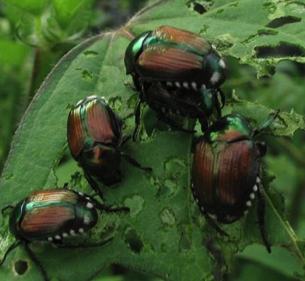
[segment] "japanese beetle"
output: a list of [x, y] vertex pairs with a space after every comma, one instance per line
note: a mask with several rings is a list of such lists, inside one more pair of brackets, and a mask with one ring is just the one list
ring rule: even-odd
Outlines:
[[259, 190], [262, 186], [260, 174], [261, 170], [261, 159], [266, 152], [265, 144], [254, 140], [254, 137], [258, 131], [251, 128], [247, 120], [239, 114], [226, 116], [220, 119], [212, 126], [208, 130], [197, 142], [195, 146], [192, 171], [192, 190], [194, 198], [200, 208], [201, 211], [212, 225], [221, 232], [224, 233], [218, 226], [215, 221], [226, 224], [232, 223], [242, 217], [253, 204], [253, 200], [257, 197], [259, 199], [257, 208], [259, 224], [262, 238], [267, 249], [270, 253], [270, 246], [267, 240], [264, 225], [264, 202]]
[[[97, 210], [109, 212], [125, 211], [129, 208], [115, 208], [107, 207], [88, 195], [70, 189], [60, 188], [33, 192], [27, 197], [19, 202], [15, 207], [9, 206], [4, 209], [11, 207], [13, 209], [10, 215], [9, 224], [10, 232], [16, 237], [16, 242], [9, 247], [0, 263], [2, 265], [10, 251], [22, 244], [32, 260], [37, 265], [41, 272], [44, 280], [50, 280], [44, 268], [34, 253], [29, 246], [29, 243], [34, 241], [51, 242], [59, 246], [65, 238], [86, 232], [95, 226], [98, 220], [98, 214]], [[69, 248], [89, 247], [96, 246], [101, 246], [112, 239], [107, 239], [95, 245], [82, 245], [84, 246], [75, 245], [65, 246]]]
[[[168, 118], [167, 112], [182, 112], [185, 116], [199, 118], [204, 131], [207, 127], [207, 119], [211, 105], [216, 108], [220, 117], [220, 110], [224, 103], [224, 95], [218, 88], [224, 82], [226, 66], [225, 62], [215, 49], [208, 41], [197, 35], [188, 31], [168, 26], [160, 26], [156, 30], [144, 32], [133, 40], [126, 49], [125, 56], [125, 65], [127, 74], [131, 74], [136, 88], [140, 93], [140, 100], [136, 112], [136, 129], [134, 135], [134, 140], [137, 133], [137, 129], [140, 121], [140, 103], [147, 102], [154, 110]], [[190, 111], [190, 102], [192, 105]]]
[[145, 32], [134, 39], [128, 46], [125, 53], [125, 65], [127, 74], [131, 74], [137, 89], [141, 91], [141, 85], [145, 82], [162, 82], [169, 87], [173, 87], [198, 90], [203, 86], [209, 88], [217, 88], [224, 82], [226, 65], [222, 58], [208, 41], [194, 33], [184, 30], [168, 26], [160, 26], [154, 30]]
[[121, 145], [128, 139], [122, 137], [122, 120], [116, 115], [103, 98], [95, 96], [89, 96], [78, 102], [74, 108], [69, 113], [67, 125], [67, 138], [70, 151], [73, 157], [80, 165], [83, 169], [86, 177], [92, 187], [102, 196], [101, 192], [95, 179], [109, 186], [115, 184], [121, 180], [120, 164], [122, 156], [133, 165], [146, 171], [150, 171], [152, 169], [142, 167], [138, 162], [120, 150]]
[[[185, 129], [178, 123], [179, 117], [185, 117], [193, 119], [198, 119], [201, 125], [202, 132], [208, 128], [208, 118], [215, 112], [217, 116], [221, 116], [221, 107], [225, 104], [220, 94], [221, 102], [221, 106], [218, 98], [220, 91], [217, 89], [201, 89], [197, 90], [173, 89], [170, 90], [165, 88], [159, 83], [154, 83], [148, 87], [143, 96], [145, 101], [149, 106], [152, 109], [157, 113], [158, 119], [162, 120], [181, 131], [194, 132], [186, 129]], [[140, 100], [135, 113], [136, 118], [135, 122], [136, 126], [134, 133], [134, 138], [135, 140], [138, 133], [138, 129], [140, 122], [141, 109], [140, 108], [143, 100]]]

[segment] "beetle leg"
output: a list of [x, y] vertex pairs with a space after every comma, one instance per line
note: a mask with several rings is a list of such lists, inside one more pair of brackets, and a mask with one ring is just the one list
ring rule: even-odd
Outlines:
[[133, 134], [133, 141], [136, 141], [137, 137], [139, 133], [140, 126], [141, 120], [141, 106], [143, 102], [142, 97], [141, 99], [141, 95], [140, 94], [140, 98], [137, 104], [135, 111], [135, 128]]
[[217, 95], [219, 95], [220, 96], [221, 104], [220, 108], [222, 109], [225, 105], [225, 96], [222, 90], [220, 89], [217, 90]]
[[197, 132], [195, 130], [187, 129], [182, 128], [171, 119], [166, 117], [167, 116], [162, 115], [158, 115], [159, 120], [161, 120], [161, 121], [166, 123], [173, 128], [178, 131], [185, 132], [185, 133], [189, 133], [193, 134]]
[[220, 105], [218, 97], [219, 92], [217, 90], [217, 94], [215, 95], [213, 95], [214, 102], [218, 117], [219, 119], [221, 116], [221, 110], [223, 106], [224, 105]]
[[34, 253], [30, 248], [27, 241], [26, 243], [25, 241], [24, 246], [24, 247], [28, 255], [33, 262], [39, 269], [42, 275], [44, 280], [46, 281], [50, 281], [49, 277], [48, 276], [46, 271], [43, 266]]
[[8, 249], [5, 253], [3, 258], [2, 259], [0, 263], [0, 266], [4, 263], [9, 253], [21, 244], [21, 241], [15, 241]]
[[4, 209], [3, 207], [1, 211], [2, 215], [2, 217], [7, 209], [12, 209], [15, 207], [12, 205], [8, 205], [4, 207]]
[[103, 195], [98, 185], [94, 179], [85, 171], [84, 170], [84, 175], [89, 184], [100, 197], [103, 201], [103, 198], [104, 200]]
[[261, 142], [259, 141], [255, 143], [257, 148], [259, 152], [260, 157], [262, 157], [266, 154], [267, 150], [267, 147], [265, 142]]
[[127, 136], [123, 136], [122, 140], [121, 145], [122, 146], [131, 139], [131, 135], [125, 135]]
[[113, 240], [113, 237], [111, 237], [97, 243], [79, 244], [77, 245], [70, 245], [64, 244], [60, 245], [56, 245], [57, 248], [68, 249], [72, 249], [87, 248], [98, 247], [103, 246], [108, 243], [112, 240]]
[[[227, 280], [225, 277], [224, 279], [225, 273], [228, 270], [223, 253], [220, 249], [216, 246], [212, 237], [208, 237], [206, 241], [205, 242], [206, 247], [208, 251], [213, 257], [216, 263], [214, 270], [214, 279], [217, 280]], [[227, 270], [223, 270], [225, 267]]]
[[221, 229], [215, 221], [206, 213], [204, 213], [205, 218], [208, 223], [209, 224], [219, 233], [222, 235], [229, 237], [227, 236], [229, 236], [225, 231]]
[[208, 128], [208, 123], [206, 119], [203, 118], [199, 120], [201, 126], [201, 130], [203, 134]]
[[147, 172], [152, 172], [152, 168], [150, 167], [144, 167], [138, 162], [133, 158], [127, 154], [123, 152], [120, 152], [121, 156], [125, 158], [124, 159], [134, 166]]
[[131, 210], [127, 207], [116, 207], [108, 206], [99, 202], [95, 200], [93, 202], [95, 207], [100, 210], [103, 211], [108, 212], [106, 213], [124, 212], [128, 212]]
[[257, 193], [258, 200], [257, 213], [259, 226], [262, 239], [265, 246], [268, 252], [271, 253], [271, 247], [269, 241], [268, 242], [265, 226], [265, 203], [264, 199], [261, 194], [259, 189]]

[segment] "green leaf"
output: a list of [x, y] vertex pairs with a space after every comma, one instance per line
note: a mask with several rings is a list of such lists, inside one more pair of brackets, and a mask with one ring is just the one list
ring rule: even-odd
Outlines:
[[21, 0], [23, 1], [15, 0], [4, 0], [4, 3], [15, 6], [17, 8], [21, 10], [32, 14], [39, 15], [43, 10], [48, 2], [47, 0]]
[[[130, 208], [130, 213], [125, 215], [103, 214], [98, 224], [86, 237], [91, 241], [100, 241], [110, 235], [114, 238], [109, 244], [102, 247], [86, 249], [57, 249], [47, 245], [37, 245], [33, 242], [33, 249], [51, 277], [61, 280], [91, 280], [95, 274], [112, 263], [117, 263], [129, 268], [155, 275], [167, 280], [213, 280], [214, 269], [220, 273], [223, 269], [219, 257], [219, 251], [223, 254], [228, 264], [237, 251], [254, 242], [261, 242], [261, 238], [257, 227], [254, 210], [239, 222], [222, 227], [231, 235], [229, 241], [217, 234], [213, 228], [206, 224], [193, 200], [189, 185], [190, 177], [192, 135], [175, 131], [169, 131], [164, 129], [148, 131], [142, 142], [135, 143], [130, 142], [122, 149], [142, 164], [154, 168], [151, 175], [122, 162], [123, 180], [116, 188], [105, 188], [105, 199], [108, 204], [125, 205]], [[142, 32], [163, 24], [184, 28], [207, 36], [215, 42], [233, 43], [222, 48], [224, 52], [256, 67], [261, 71], [261, 67], [279, 60], [259, 59], [253, 57], [253, 51], [256, 46], [252, 41], [244, 42], [246, 38], [266, 25], [269, 21], [269, 10], [265, 8], [263, 1], [219, 1], [202, 15], [194, 11], [183, 1], [170, 1], [162, 0], [155, 3], [141, 11], [119, 30], [103, 34], [85, 41], [62, 58], [43, 83], [21, 122], [14, 139], [9, 157], [0, 182], [0, 206], [14, 203], [28, 195], [31, 191], [50, 187], [49, 183], [54, 183], [54, 171], [67, 150], [66, 139], [66, 121], [70, 106], [86, 96], [96, 94], [105, 97], [121, 116], [126, 116], [134, 110], [135, 94], [128, 85], [132, 80], [125, 73], [123, 60], [125, 49], [132, 38]], [[293, 231], [283, 217], [283, 200], [274, 190], [267, 190], [265, 195], [268, 204], [266, 221], [269, 235], [273, 244], [284, 244], [297, 254], [304, 264], [304, 259], [297, 244]], [[258, 124], [275, 111], [272, 109], [249, 102], [233, 98], [226, 110], [241, 112]], [[273, 124], [272, 130], [276, 136], [291, 136], [297, 129], [304, 128], [304, 122], [299, 114], [280, 112], [280, 120]], [[10, 265], [20, 259], [28, 259], [21, 248], [11, 253], [0, 274], [4, 278], [13, 280], [15, 275]], [[38, 280], [39, 276], [36, 266], [31, 266], [26, 274], [18, 276], [18, 280]], [[3, 220], [0, 232], [4, 242], [13, 237], [7, 233], [7, 215]], [[125, 134], [130, 134], [134, 127], [133, 117], [126, 121]], [[2, 253], [7, 249], [8, 243], [0, 246]], [[264, 181], [268, 187], [270, 179], [265, 175]], [[263, 43], [272, 45], [272, 40], [265, 39]], [[88, 185], [81, 189], [90, 193]], [[71, 177], [79, 169], [74, 169]], [[64, 265], [65, 270], [57, 270]]]
[[[227, 102], [227, 106], [224, 110], [225, 115], [232, 112], [242, 114], [248, 118], [256, 121], [256, 126], [259, 127], [266, 123], [266, 122], [271, 124], [269, 126], [272, 131], [273, 135], [278, 136], [293, 136], [296, 131], [300, 129], [305, 129], [305, 125], [304, 118], [302, 115], [296, 113], [292, 110], [291, 112], [284, 112], [278, 111], [278, 114], [276, 115], [277, 111], [269, 108], [256, 102], [251, 102], [244, 100], [239, 99], [236, 95], [233, 95], [233, 98]], [[273, 116], [276, 116], [273, 121]]]
[[[58, 0], [52, 0], [53, 6], [55, 10], [55, 15], [57, 20], [64, 29], [71, 24], [71, 21], [76, 17], [81, 17], [85, 15], [87, 16], [87, 19], [90, 18], [92, 4], [95, 2], [92, 0], [64, 0], [66, 1]], [[85, 21], [88, 22], [88, 20]]]
[[298, 262], [295, 256], [291, 255], [291, 253], [284, 248], [274, 247], [273, 251], [271, 255], [267, 253], [264, 248], [257, 245], [253, 245], [248, 247], [240, 254], [238, 256], [244, 259], [261, 264], [281, 274], [287, 278], [293, 278], [297, 276], [302, 276], [303, 272], [302, 268]]

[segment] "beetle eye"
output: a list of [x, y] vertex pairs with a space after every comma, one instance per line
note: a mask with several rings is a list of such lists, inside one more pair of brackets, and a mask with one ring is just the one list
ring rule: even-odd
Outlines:
[[267, 147], [265, 142], [256, 142], [256, 145], [258, 149], [259, 153], [261, 157], [265, 155], [267, 151]]

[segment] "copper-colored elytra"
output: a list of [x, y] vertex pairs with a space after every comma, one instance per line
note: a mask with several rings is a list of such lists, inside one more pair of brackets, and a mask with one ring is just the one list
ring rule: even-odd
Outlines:
[[[251, 148], [248, 141], [239, 141], [239, 142], [228, 144], [221, 152], [219, 156], [219, 163], [217, 163], [217, 167], [221, 167], [218, 169], [217, 182], [218, 191], [219, 197], [217, 201], [224, 205], [229, 205], [233, 206], [238, 204], [242, 204], [252, 190], [251, 190], [255, 180], [255, 177], [253, 177], [253, 171], [249, 170], [253, 167], [253, 163], [256, 161], [255, 154], [255, 149]], [[249, 187], [249, 190], [245, 189], [245, 187]], [[249, 182], [253, 179], [253, 183]]]
[[90, 103], [93, 103], [87, 106], [87, 120], [89, 135], [97, 142], [101, 142], [105, 144], [109, 143], [112, 144], [116, 138], [116, 137], [113, 130], [112, 124], [113, 124], [111, 120], [108, 112], [106, 107], [105, 106], [101, 106], [98, 102], [95, 101]]
[[80, 115], [79, 108], [76, 108], [70, 112], [68, 119], [68, 134], [67, 138], [69, 143], [71, 153], [72, 153], [73, 157], [77, 157], [83, 149], [83, 145], [85, 140], [84, 132], [82, 126], [82, 121]]
[[179, 44], [184, 44], [196, 49], [199, 53], [205, 54], [209, 52], [210, 48], [211, 48], [209, 43], [205, 40], [196, 34], [188, 31], [168, 26], [161, 26], [154, 31], [154, 32], [157, 38], [158, 37], [163, 38], [176, 43]]
[[[213, 177], [210, 175], [213, 175], [213, 163], [214, 159], [212, 150], [210, 144], [203, 142], [201, 142], [196, 145], [196, 149], [194, 154], [193, 178], [194, 189], [198, 192], [198, 198], [204, 198], [204, 202], [213, 202]], [[202, 186], [203, 184], [204, 182], [204, 186]]]
[[171, 48], [167, 48], [163, 46], [157, 47], [153, 46], [152, 50], [147, 49], [140, 55], [139, 60], [139, 65], [144, 68], [152, 70], [160, 71], [171, 72], [175, 73], [181, 71], [187, 71], [197, 69], [201, 69], [202, 63], [199, 56], [191, 53], [185, 52], [184, 50], [180, 49]]
[[26, 213], [21, 223], [21, 227], [22, 231], [33, 235], [34, 233], [41, 234], [53, 233], [59, 230], [60, 227], [63, 227], [66, 222], [74, 219], [74, 214], [73, 209], [62, 206], [48, 206], [46, 207], [34, 208], [34, 209]]
[[75, 203], [77, 200], [77, 196], [74, 192], [67, 190], [53, 189], [49, 189], [51, 190], [46, 190], [34, 192], [28, 199], [28, 202], [41, 202], [41, 203], [45, 202], [49, 204], [49, 203], [56, 202], [68, 202]]

